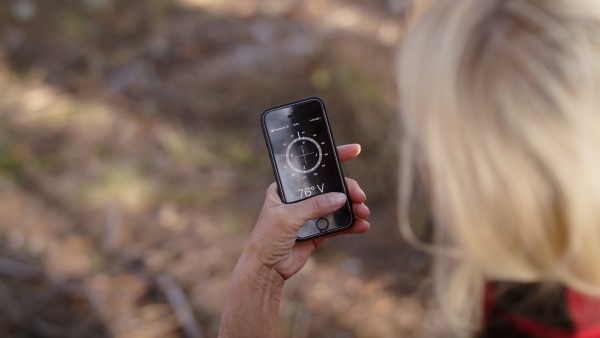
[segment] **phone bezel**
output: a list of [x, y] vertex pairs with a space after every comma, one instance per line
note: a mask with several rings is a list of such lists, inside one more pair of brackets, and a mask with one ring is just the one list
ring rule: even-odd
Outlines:
[[266, 109], [261, 115], [261, 122], [268, 151], [278, 188], [279, 195], [283, 203], [288, 204], [296, 203], [316, 196], [307, 197], [297, 201], [291, 202], [287, 202], [283, 192], [281, 179], [273, 151], [265, 120], [267, 115], [271, 112], [284, 108], [301, 104], [313, 101], [317, 101], [321, 107], [328, 136], [333, 148], [337, 172], [340, 177], [347, 200], [346, 204], [350, 213], [350, 221], [348, 225], [328, 230], [306, 237], [298, 237], [296, 241], [304, 241], [343, 231], [352, 227], [355, 221], [355, 217], [352, 208], [350, 197], [349, 197], [347, 185], [340, 162], [336, 144], [332, 133], [325, 105], [322, 99], [315, 97], [310, 97], [302, 99]]

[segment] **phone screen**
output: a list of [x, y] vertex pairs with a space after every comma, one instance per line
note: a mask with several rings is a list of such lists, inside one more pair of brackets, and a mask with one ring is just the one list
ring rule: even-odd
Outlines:
[[265, 117], [265, 125], [271, 145], [275, 164], [280, 176], [285, 202], [290, 203], [302, 200], [315, 195], [331, 192], [346, 192], [339, 171], [334, 148], [331, 138], [322, 103], [315, 99], [297, 105], [293, 105], [268, 112]]

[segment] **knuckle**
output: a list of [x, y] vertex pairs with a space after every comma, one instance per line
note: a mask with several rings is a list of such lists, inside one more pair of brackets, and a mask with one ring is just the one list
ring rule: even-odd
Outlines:
[[305, 224], [308, 220], [308, 218], [303, 214], [295, 213], [297, 214], [292, 214], [290, 215], [284, 220], [285, 224], [293, 228], [298, 228]]
[[281, 205], [277, 210], [277, 218], [279, 223], [289, 226], [296, 226], [301, 223], [303, 224], [304, 222], [302, 214], [298, 212], [296, 204], [291, 204], [289, 205]]
[[320, 213], [327, 209], [329, 207], [328, 198], [325, 196], [319, 196], [315, 198], [313, 198], [313, 209], [316, 213]]
[[274, 208], [273, 213], [274, 218], [278, 224], [284, 222], [290, 218], [289, 215], [289, 214], [286, 209], [282, 206]]
[[289, 214], [282, 213], [282, 217], [279, 220], [278, 226], [279, 226], [281, 230], [285, 230], [286, 231], [290, 229], [296, 229], [302, 226], [306, 221], [302, 215], [297, 213], [287, 213]]

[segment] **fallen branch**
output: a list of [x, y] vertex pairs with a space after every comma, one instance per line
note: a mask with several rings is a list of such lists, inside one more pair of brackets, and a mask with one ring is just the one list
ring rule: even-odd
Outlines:
[[184, 332], [188, 338], [202, 338], [201, 329], [194, 316], [191, 308], [183, 291], [171, 276], [163, 274], [156, 277], [156, 282], [157, 286], [166, 296], [170, 304], [173, 308], [176, 316]]

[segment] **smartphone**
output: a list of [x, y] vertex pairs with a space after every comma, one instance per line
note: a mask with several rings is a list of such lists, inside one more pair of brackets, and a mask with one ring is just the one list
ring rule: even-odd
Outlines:
[[300, 228], [298, 232], [297, 241], [304, 241], [344, 230], [350, 228], [354, 223], [355, 218], [351, 207], [346, 183], [329, 123], [324, 103], [320, 98], [312, 97], [270, 108], [264, 111], [261, 117], [262, 127], [281, 199], [283, 203], [295, 203], [322, 194], [332, 192], [338, 192], [346, 194], [347, 198], [346, 204], [332, 214], [316, 219], [310, 220]]

